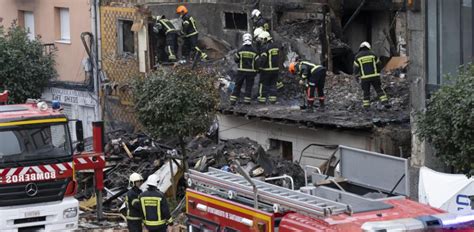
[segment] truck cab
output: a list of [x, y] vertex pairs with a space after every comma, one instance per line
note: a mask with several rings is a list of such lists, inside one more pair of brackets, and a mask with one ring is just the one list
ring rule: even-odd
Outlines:
[[54, 110], [43, 103], [34, 103], [29, 104], [13, 105], [0, 105], [0, 227], [2, 231], [66, 231], [76, 229], [78, 225], [78, 202], [74, 197], [77, 186], [74, 173], [73, 151], [67, 117], [58, 110]]

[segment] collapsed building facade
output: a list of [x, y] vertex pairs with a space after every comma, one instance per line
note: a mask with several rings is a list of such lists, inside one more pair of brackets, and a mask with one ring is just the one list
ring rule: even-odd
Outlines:
[[[185, 3], [197, 21], [200, 34], [200, 44], [210, 56], [211, 60], [225, 60], [214, 64], [231, 78], [233, 72], [225, 59], [228, 52], [239, 47], [242, 33], [253, 31], [249, 12], [255, 8], [261, 9], [263, 16], [269, 20], [273, 38], [282, 45], [285, 58], [281, 65], [281, 77], [286, 84], [279, 96], [280, 105], [229, 108], [226, 102], [225, 93], [218, 118], [220, 126], [219, 139], [233, 139], [244, 136], [260, 143], [265, 149], [279, 154], [289, 160], [301, 161], [305, 164], [321, 165], [333, 152], [321, 146], [306, 147], [311, 144], [330, 145], [345, 145], [405, 157], [412, 156], [416, 166], [425, 165], [423, 151], [412, 132], [413, 117], [410, 111], [422, 109], [419, 91], [420, 85], [411, 75], [422, 73], [426, 65], [412, 62], [406, 78], [405, 70], [409, 56], [413, 53], [421, 60], [420, 50], [428, 40], [414, 36], [421, 30], [420, 22], [428, 22], [426, 9], [427, 1], [382, 0], [332, 1], [323, 0], [311, 1], [300, 0], [282, 1], [240, 1], [224, 0], [220, 1], [200, 1]], [[101, 34], [101, 64], [107, 80], [102, 89], [102, 106], [104, 118], [112, 128], [122, 127], [126, 124], [140, 128], [140, 124], [136, 119], [130, 87], [133, 79], [144, 77], [159, 65], [155, 58], [156, 42], [148, 21], [149, 15], [164, 15], [170, 19], [177, 18], [175, 10], [181, 1], [110, 1], [103, 1], [100, 8]], [[361, 41], [370, 41], [374, 50], [389, 67], [385, 69], [384, 85], [391, 99], [392, 109], [363, 112], [360, 105], [361, 98], [360, 87], [351, 75], [353, 58]], [[324, 112], [317, 112], [311, 115], [302, 114], [297, 107], [302, 98], [297, 86], [285, 71], [284, 66], [297, 55], [313, 62], [323, 64], [331, 70], [327, 83], [328, 107]], [[455, 1], [470, 10], [466, 1]], [[445, 6], [446, 2], [441, 0], [434, 5]], [[433, 9], [431, 17], [437, 13]]]

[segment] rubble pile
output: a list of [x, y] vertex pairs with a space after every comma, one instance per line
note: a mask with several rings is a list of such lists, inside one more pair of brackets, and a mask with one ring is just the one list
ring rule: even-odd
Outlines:
[[319, 36], [322, 32], [322, 23], [320, 20], [310, 19], [304, 20], [298, 19], [300, 20], [295, 20], [287, 22], [284, 24], [276, 28], [276, 32], [281, 36], [285, 38], [295, 38], [300, 42], [310, 46], [315, 46], [321, 44]]
[[159, 145], [148, 136], [144, 134], [129, 134], [122, 130], [120, 130], [108, 134], [109, 140], [105, 147], [105, 153], [107, 156], [108, 164], [111, 168], [106, 173], [106, 179], [104, 183], [108, 188], [119, 188], [127, 185], [129, 176], [134, 172], [140, 173], [145, 177], [149, 176], [159, 168], [164, 161], [165, 157], [166, 151], [163, 147], [165, 145]]
[[[190, 161], [197, 170], [206, 171], [208, 167], [212, 167], [232, 171], [232, 164], [236, 159], [247, 173], [248, 172], [250, 176], [262, 179], [266, 177], [279, 176], [286, 174], [292, 177], [295, 182], [295, 190], [304, 185], [304, 174], [303, 170], [298, 164], [288, 160], [284, 160], [280, 157], [276, 157], [269, 154], [256, 142], [247, 138], [241, 138], [222, 141], [216, 144], [206, 137], [197, 137], [189, 143], [188, 148], [190, 152]], [[282, 185], [282, 183], [276, 181], [275, 184]]]

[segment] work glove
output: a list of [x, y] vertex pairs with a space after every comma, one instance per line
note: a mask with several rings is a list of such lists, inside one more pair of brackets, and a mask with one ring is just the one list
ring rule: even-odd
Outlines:
[[307, 80], [301, 79], [299, 82], [300, 85], [303, 86], [307, 86]]
[[360, 76], [358, 75], [354, 77], [356, 81], [356, 82], [360, 84], [361, 82]]

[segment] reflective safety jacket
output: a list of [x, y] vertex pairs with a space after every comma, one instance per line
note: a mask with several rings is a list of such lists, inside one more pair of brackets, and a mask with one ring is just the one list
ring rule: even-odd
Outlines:
[[278, 72], [279, 70], [280, 58], [280, 52], [279, 47], [276, 43], [272, 42], [268, 42], [262, 46], [260, 55], [259, 56], [259, 62], [258, 62], [260, 69], [261, 70], [265, 72]]
[[366, 79], [374, 77], [379, 77], [380, 75], [380, 61], [378, 57], [370, 50], [361, 50], [356, 54], [354, 62], [354, 73], [355, 75], [359, 75], [361, 79]]
[[255, 29], [260, 27], [265, 31], [269, 31], [270, 29], [269, 23], [261, 16], [259, 16], [256, 21], [255, 20], [253, 27], [254, 25], [253, 29], [255, 30]]
[[165, 34], [167, 34], [171, 32], [176, 32], [176, 29], [170, 20], [166, 19], [161, 19], [157, 22], [159, 23], [161, 28], [160, 30], [163, 30]]
[[257, 67], [256, 62], [258, 58], [258, 55], [256, 50], [253, 46], [249, 45], [243, 45], [237, 52], [234, 57], [235, 62], [238, 64], [238, 71], [241, 72], [247, 72], [252, 73], [257, 72]]
[[143, 222], [145, 226], [146, 226], [148, 230], [159, 230], [166, 229], [167, 225], [170, 221], [170, 214], [167, 201], [164, 194], [155, 188], [149, 188], [148, 190], [140, 194], [139, 199], [141, 211], [143, 215]]
[[316, 73], [320, 70], [325, 68], [323, 66], [314, 64], [307, 61], [300, 61], [297, 68], [298, 72], [297, 71], [298, 75], [300, 75], [302, 79], [306, 79], [310, 82], [314, 82], [316, 78]]
[[196, 22], [193, 17], [187, 14], [186, 14], [182, 16], [182, 21], [183, 19], [182, 25], [183, 29], [183, 33], [185, 37], [188, 37], [199, 34], [196, 26]]
[[134, 186], [127, 193], [125, 202], [126, 206], [126, 216], [127, 220], [142, 220], [141, 213], [139, 205], [139, 196], [142, 192], [138, 187]]

